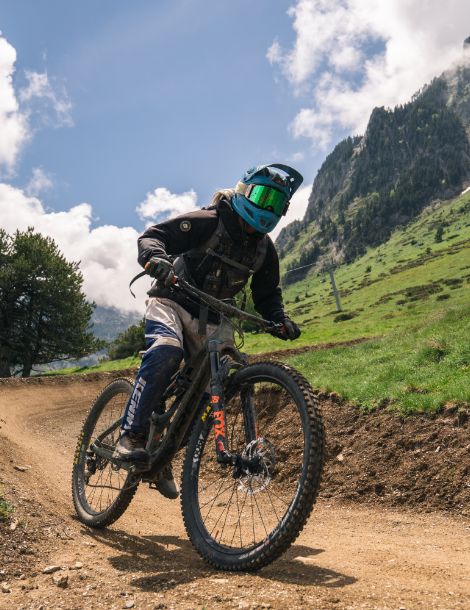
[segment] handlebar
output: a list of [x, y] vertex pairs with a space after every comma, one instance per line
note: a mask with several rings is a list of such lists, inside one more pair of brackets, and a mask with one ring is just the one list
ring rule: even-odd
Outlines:
[[267, 332], [272, 332], [282, 328], [282, 323], [277, 323], [266, 320], [260, 317], [246, 312], [230, 304], [213, 297], [202, 291], [178, 276], [174, 276], [171, 281], [171, 287], [179, 289], [191, 296], [194, 296], [213, 310], [224, 315], [236, 317], [242, 320], [250, 321]]
[[[266, 320], [260, 317], [246, 312], [236, 307], [209, 295], [192, 285], [182, 278], [173, 275], [168, 285], [187, 293], [190, 296], [196, 297], [214, 311], [229, 316], [237, 317], [242, 320], [249, 321], [255, 324], [261, 329], [276, 336], [276, 332], [282, 332], [283, 324]], [[145, 270], [135, 276], [131, 281], [129, 285], [130, 292], [136, 298], [131, 289], [132, 284], [138, 279], [148, 274]]]

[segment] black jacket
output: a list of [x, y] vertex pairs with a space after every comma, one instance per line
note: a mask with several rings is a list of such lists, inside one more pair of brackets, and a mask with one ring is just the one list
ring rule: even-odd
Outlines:
[[[179, 255], [201, 245], [208, 240], [216, 230], [218, 223], [218, 214], [220, 214], [229, 235], [235, 243], [246, 244], [253, 240], [257, 241], [261, 238], [260, 234], [248, 234], [241, 228], [238, 215], [233, 211], [227, 202], [222, 202], [217, 209], [203, 209], [182, 215], [148, 228], [138, 239], [138, 261], [143, 267], [152, 256], [169, 259], [173, 255]], [[275, 247], [271, 239], [267, 236], [267, 246], [265, 258], [261, 267], [254, 274], [251, 279], [251, 289], [255, 308], [263, 318], [276, 321], [284, 320], [284, 314], [281, 290], [279, 286], [279, 261]], [[191, 314], [197, 316], [198, 311], [184, 303], [185, 308], [189, 310]]]

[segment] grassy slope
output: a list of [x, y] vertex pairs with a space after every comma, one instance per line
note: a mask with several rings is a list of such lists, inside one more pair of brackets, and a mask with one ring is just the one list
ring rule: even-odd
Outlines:
[[310, 353], [290, 358], [289, 361], [305, 375], [315, 387], [319, 387], [327, 391], [336, 391], [349, 400], [369, 410], [381, 405], [389, 405], [396, 410], [406, 413], [421, 411], [432, 412], [447, 404], [451, 404], [468, 408], [470, 404], [470, 306], [432, 314], [430, 319], [423, 320], [417, 326], [394, 332], [380, 340], [374, 340], [349, 348], [338, 348]]
[[[404, 412], [421, 410], [432, 411], [449, 402], [468, 405], [470, 398], [470, 194], [430, 208], [404, 230], [397, 230], [386, 244], [371, 250], [356, 262], [337, 270], [336, 279], [343, 295], [343, 310], [356, 316], [343, 322], [335, 322], [334, 302], [329, 284], [324, 278], [309, 278], [289, 288], [285, 293], [291, 314], [298, 320], [309, 320], [301, 340], [306, 343], [358, 337], [384, 335], [381, 339], [352, 347], [312, 353], [291, 358], [291, 362], [303, 372], [315, 386], [335, 391], [367, 408], [387, 403]], [[441, 222], [446, 224], [442, 242], [435, 242], [436, 229]], [[302, 299], [298, 304], [292, 303], [297, 295]], [[263, 351], [263, 345], [257, 345], [257, 350]]]
[[[343, 321], [335, 321], [337, 314], [328, 276], [311, 275], [302, 281], [286, 288], [284, 294], [287, 308], [291, 316], [301, 324], [303, 332], [296, 345], [341, 341], [361, 337], [382, 337], [370, 342], [352, 347], [305, 354], [291, 359], [315, 385], [335, 391], [370, 408], [386, 400], [399, 409], [409, 411], [420, 409], [431, 410], [448, 401], [470, 402], [469, 355], [466, 345], [470, 344], [469, 310], [470, 280], [470, 193], [455, 200], [434, 205], [424, 210], [417, 220], [403, 229], [395, 231], [387, 243], [368, 251], [366, 255], [351, 264], [338, 268], [334, 274], [342, 296], [343, 311], [353, 317]], [[266, 335], [246, 335], [245, 351], [256, 353], [293, 346]], [[136, 365], [139, 359], [126, 359], [79, 371], [115, 370]], [[436, 228], [441, 222], [446, 224], [441, 243], [435, 241]]]
[[[412, 327], [434, 312], [463, 305], [468, 302], [470, 270], [470, 193], [455, 200], [436, 205], [435, 209], [427, 208], [416, 221], [404, 229], [395, 231], [388, 242], [377, 248], [370, 249], [367, 254], [351, 264], [339, 267], [335, 273], [336, 282], [341, 292], [343, 311], [354, 315], [352, 319], [341, 322], [334, 322], [337, 314], [328, 276], [309, 275], [306, 279], [284, 289], [286, 307], [290, 315], [302, 324], [303, 333], [297, 345], [344, 340], [358, 337], [383, 335], [392, 331]], [[282, 348], [278, 341], [274, 349], [272, 338], [265, 336], [247, 337], [248, 351], [259, 352]], [[440, 243], [435, 242], [436, 228], [440, 222], [448, 223]]]

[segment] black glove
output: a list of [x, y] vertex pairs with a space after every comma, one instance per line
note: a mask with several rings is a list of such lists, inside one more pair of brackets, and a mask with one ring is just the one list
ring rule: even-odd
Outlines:
[[282, 322], [282, 326], [278, 327], [272, 334], [277, 337], [283, 340], [294, 340], [298, 338], [301, 333], [300, 329], [296, 323], [286, 316]]
[[150, 276], [165, 284], [166, 285], [170, 285], [175, 274], [173, 264], [169, 260], [153, 256], [149, 260], [145, 265], [145, 269]]

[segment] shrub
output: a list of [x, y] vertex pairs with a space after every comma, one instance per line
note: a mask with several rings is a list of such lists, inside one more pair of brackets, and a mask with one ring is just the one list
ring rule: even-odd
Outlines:
[[437, 363], [441, 362], [448, 353], [449, 350], [446, 342], [440, 339], [435, 338], [430, 340], [426, 346], [421, 350], [418, 356], [418, 361], [421, 363], [429, 362], [433, 363]]
[[113, 360], [125, 358], [132, 356], [137, 355], [139, 351], [145, 349], [144, 326], [144, 319], [137, 325], [133, 325], [118, 335], [114, 342], [110, 345], [109, 352], [109, 358]]
[[0, 487], [0, 521], [3, 521], [7, 519], [11, 514], [13, 510], [12, 508], [3, 497], [2, 490]]
[[443, 233], [444, 231], [444, 227], [442, 223], [437, 227], [434, 239], [435, 242], [438, 243], [442, 242]]
[[350, 320], [358, 315], [357, 312], [343, 312], [339, 314], [334, 317], [333, 322], [338, 322]]

